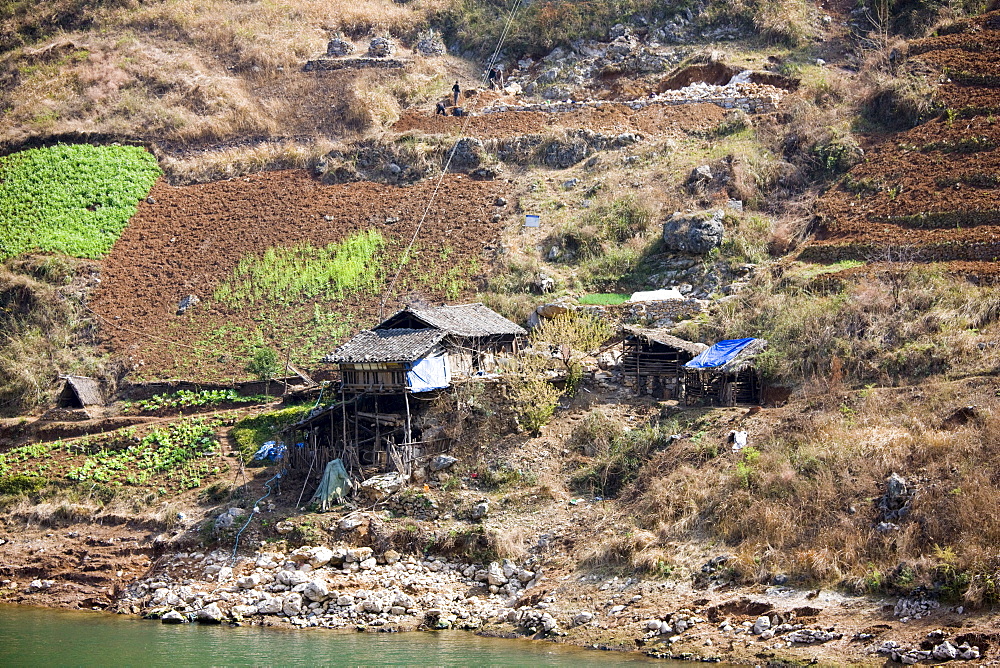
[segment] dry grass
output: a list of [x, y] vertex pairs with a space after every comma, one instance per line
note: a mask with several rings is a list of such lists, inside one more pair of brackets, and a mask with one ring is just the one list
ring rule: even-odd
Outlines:
[[[124, 9], [104, 7], [97, 28], [43, 32], [35, 43], [11, 50], [0, 59], [1, 142], [14, 145], [32, 136], [65, 133], [94, 133], [147, 138], [192, 144], [214, 144], [238, 137], [313, 134], [320, 126], [327, 137], [384, 127], [398, 118], [400, 107], [429, 99], [445, 67], [440, 59], [416, 59], [411, 72], [391, 77], [370, 71], [359, 73], [356, 86], [348, 73], [340, 96], [326, 84], [339, 77], [302, 74], [303, 62], [324, 52], [328, 38], [339, 30], [359, 38], [388, 33], [407, 42], [427, 25], [430, 14], [448, 9], [449, 0], [420, 0], [405, 4], [368, 0], [355, 3], [334, 3], [303, 0], [282, 4], [220, 0], [168, 0]], [[19, 16], [20, 24], [45, 23], [39, 11], [37, 17]], [[61, 8], [88, 16], [86, 8], [63, 2]], [[326, 100], [331, 100], [338, 113], [331, 115]]]
[[[1000, 563], [995, 547], [1000, 541], [1000, 437], [1000, 404], [987, 381], [971, 381], [963, 383], [944, 383], [904, 390], [865, 390], [860, 392], [817, 395], [755, 425], [751, 449], [705, 459], [703, 444], [688, 442], [652, 458], [632, 486], [623, 492], [624, 512], [638, 521], [638, 530], [615, 537], [585, 557], [589, 566], [634, 565], [640, 555], [676, 542], [720, 542], [737, 558], [729, 565], [743, 582], [766, 582], [781, 572], [803, 585], [840, 583], [857, 591], [906, 592], [920, 586], [941, 588], [943, 594], [974, 604], [997, 601]], [[899, 528], [880, 533], [874, 528], [883, 519], [876, 504], [891, 473], [901, 473], [917, 490], [906, 517], [892, 520]], [[945, 425], [944, 420], [956, 406], [977, 404], [976, 415], [964, 425]], [[648, 531], [656, 531], [656, 541], [639, 544]]]
[[58, 375], [67, 373], [98, 374], [102, 371], [100, 362], [95, 359], [87, 323], [80, 305], [79, 280], [91, 267], [90, 263], [66, 261], [56, 258], [26, 257], [0, 267], [0, 415], [18, 415], [48, 401], [57, 386]]
[[319, 139], [311, 142], [286, 141], [228, 148], [193, 157], [173, 157], [169, 155], [157, 156], [168, 181], [174, 184], [200, 183], [231, 178], [246, 174], [275, 169], [312, 169], [319, 163], [320, 159], [334, 148], [335, 144], [329, 140]]

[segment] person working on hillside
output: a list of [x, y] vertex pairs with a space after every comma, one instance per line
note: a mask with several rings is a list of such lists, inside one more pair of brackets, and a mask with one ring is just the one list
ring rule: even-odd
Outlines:
[[446, 110], [446, 105], [444, 101], [437, 101], [435, 115], [447, 115]]
[[488, 72], [487, 78], [490, 90], [495, 90], [497, 86], [497, 68], [491, 67]]
[[453, 106], [458, 106], [459, 96], [461, 91], [460, 89], [459, 82], [456, 80], [452, 88], [453, 96]]

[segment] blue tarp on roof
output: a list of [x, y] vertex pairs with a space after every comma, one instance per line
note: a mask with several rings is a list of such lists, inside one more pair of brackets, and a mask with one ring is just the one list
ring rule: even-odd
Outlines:
[[406, 373], [407, 386], [412, 392], [416, 393], [445, 388], [450, 385], [450, 377], [446, 356], [441, 356], [423, 358], [414, 363]]
[[744, 348], [757, 339], [754, 338], [745, 338], [741, 339], [719, 341], [701, 353], [685, 364], [685, 368], [698, 369], [707, 369], [719, 367], [734, 359]]

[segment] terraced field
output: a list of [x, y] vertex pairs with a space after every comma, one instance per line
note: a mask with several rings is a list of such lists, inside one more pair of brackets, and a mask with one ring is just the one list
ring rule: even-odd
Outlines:
[[867, 151], [866, 159], [817, 203], [820, 222], [816, 241], [804, 250], [802, 258], [821, 261], [870, 258], [889, 248], [922, 261], [962, 261], [962, 273], [1000, 274], [994, 263], [1000, 256], [1000, 119], [995, 117], [1000, 101], [1000, 12], [992, 12], [955, 26], [959, 32], [916, 41], [910, 45], [909, 54], [939, 72], [935, 82], [937, 100], [948, 110], [941, 117], [907, 131], [885, 137]]

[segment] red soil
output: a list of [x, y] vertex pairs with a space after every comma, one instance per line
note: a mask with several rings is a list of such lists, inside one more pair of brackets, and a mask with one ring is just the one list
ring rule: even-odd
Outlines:
[[[256, 308], [235, 309], [211, 301], [212, 294], [244, 256], [262, 254], [267, 248], [305, 242], [324, 246], [370, 228], [382, 232], [396, 252], [410, 240], [436, 182], [425, 182], [409, 187], [394, 187], [367, 182], [326, 186], [301, 171], [263, 173], [238, 179], [176, 188], [160, 182], [150, 192], [155, 203], [141, 202], [137, 213], [103, 264], [102, 282], [91, 300], [91, 308], [104, 320], [103, 335], [106, 347], [135, 364], [146, 377], [194, 376], [202, 380], [222, 380], [245, 375], [235, 354], [242, 354], [256, 329], [282, 352], [290, 349], [293, 361], [302, 362], [306, 343], [331, 351], [339, 341], [315, 341], [317, 328], [310, 325], [313, 303], [294, 304], [278, 313]], [[434, 253], [450, 247], [449, 265], [480, 257], [486, 246], [498, 237], [503, 223], [493, 221], [494, 199], [505, 192], [507, 182], [491, 181], [479, 182], [455, 175], [446, 177], [420, 233], [420, 247]], [[374, 295], [357, 295], [324, 309], [352, 315], [351, 330], [374, 324], [380, 300]], [[419, 261], [410, 262], [387, 309], [396, 309], [400, 303], [400, 292], [422, 288], [416, 277], [429, 266]], [[182, 316], [175, 315], [179, 300], [192, 293], [204, 301]], [[444, 297], [434, 287], [420, 290], [424, 299], [439, 300]], [[227, 325], [232, 332], [224, 336], [218, 332]]]
[[1000, 57], [1000, 12], [993, 12], [975, 19], [965, 32], [915, 41], [910, 47], [911, 56], [940, 71], [935, 95], [950, 109], [960, 112], [957, 116], [933, 120], [908, 131], [885, 137], [869, 148], [865, 160], [851, 171], [848, 178], [826, 193], [816, 206], [821, 222], [816, 241], [805, 252], [810, 259], [838, 259], [863, 256], [874, 246], [906, 246], [927, 261], [962, 261], [964, 269], [981, 274], [997, 274], [988, 265], [1000, 257], [1000, 124], [989, 114], [1000, 102]]
[[[462, 133], [481, 138], [498, 138], [541, 133], [560, 128], [572, 129], [583, 128], [610, 134], [630, 132], [652, 137], [679, 135], [686, 131], [705, 130], [716, 126], [724, 117], [725, 110], [711, 103], [673, 106], [653, 105], [636, 111], [624, 105], [608, 103], [599, 109], [587, 107], [574, 112], [508, 112], [487, 114], [465, 118], [442, 116], [419, 110], [410, 110], [391, 128], [396, 132], [420, 131], [429, 134], [457, 134]], [[512, 99], [510, 104], [518, 104]]]

